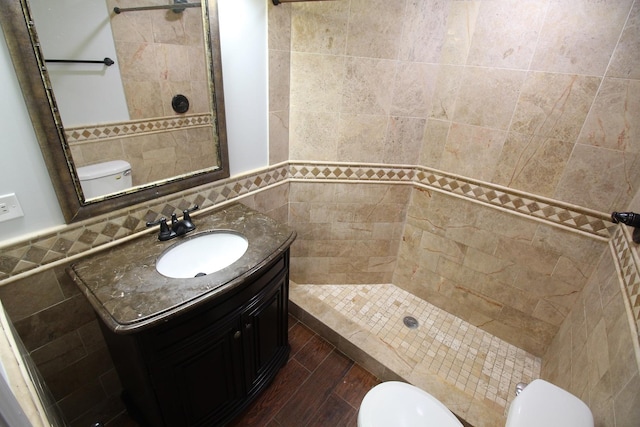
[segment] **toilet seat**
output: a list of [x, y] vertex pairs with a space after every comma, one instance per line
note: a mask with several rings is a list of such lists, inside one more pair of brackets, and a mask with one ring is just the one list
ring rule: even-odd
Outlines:
[[371, 389], [364, 397], [358, 415], [357, 427], [417, 427], [421, 426], [456, 427], [464, 427], [448, 408], [430, 394], [414, 386], [403, 382], [389, 381], [380, 384]]

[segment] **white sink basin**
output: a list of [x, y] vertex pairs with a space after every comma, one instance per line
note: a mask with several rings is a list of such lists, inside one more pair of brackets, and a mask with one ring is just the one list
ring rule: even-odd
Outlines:
[[195, 236], [182, 243], [177, 244], [162, 255], [156, 263], [156, 270], [164, 276], [172, 278], [191, 278], [216, 272], [232, 264], [243, 256], [248, 247], [248, 240], [244, 237], [231, 231], [214, 231]]

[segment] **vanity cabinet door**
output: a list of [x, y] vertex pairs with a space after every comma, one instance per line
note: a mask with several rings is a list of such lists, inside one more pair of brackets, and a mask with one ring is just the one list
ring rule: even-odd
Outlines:
[[191, 426], [216, 426], [220, 420], [226, 418], [242, 405], [246, 393], [243, 381], [243, 357], [240, 315], [219, 322], [212, 327], [172, 347], [172, 351], [163, 358], [154, 362], [150, 367], [150, 373], [165, 423], [166, 427]]
[[255, 300], [247, 306], [243, 314], [243, 325], [245, 332], [245, 372], [247, 388], [250, 394], [262, 388], [265, 382], [273, 378], [273, 372], [278, 370], [286, 361], [289, 352], [288, 341], [288, 320], [287, 316], [288, 296], [288, 275], [284, 273], [277, 277], [257, 295]]

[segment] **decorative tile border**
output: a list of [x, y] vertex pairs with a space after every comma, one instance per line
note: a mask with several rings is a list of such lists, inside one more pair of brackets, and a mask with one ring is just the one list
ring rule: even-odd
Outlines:
[[288, 178], [288, 165], [282, 164], [272, 167], [266, 168], [257, 172], [216, 182], [212, 184], [192, 189], [187, 191], [98, 217], [69, 225], [59, 232], [41, 236], [3, 248], [0, 252], [0, 282], [10, 278], [50, 264], [54, 265], [75, 258], [88, 251], [146, 230], [146, 222], [156, 220], [162, 216], [168, 217], [173, 213], [197, 204], [201, 209], [205, 209], [232, 202], [270, 187], [286, 183]]
[[585, 233], [607, 240], [611, 237], [610, 229], [613, 225], [609, 220], [609, 216], [599, 212], [591, 211], [550, 199], [479, 181], [422, 167], [409, 166], [302, 163], [291, 162], [290, 169], [291, 179], [298, 180], [380, 181], [387, 183], [412, 183], [433, 190], [456, 195], [470, 200], [497, 207]]
[[638, 253], [632, 249], [632, 243], [630, 234], [625, 230], [625, 226], [619, 225], [616, 229], [610, 243], [613, 250], [614, 257], [626, 292], [630, 310], [633, 317], [636, 328], [636, 337], [640, 338], [639, 332], [640, 330], [640, 261], [638, 258]]
[[2, 249], [0, 256], [0, 281], [55, 263], [61, 263], [70, 258], [76, 258], [86, 251], [123, 239], [146, 230], [145, 222], [155, 220], [162, 216], [168, 217], [173, 213], [197, 203], [203, 209], [229, 203], [270, 187], [290, 182], [318, 181], [360, 182], [414, 185], [460, 197], [521, 215], [526, 215], [540, 221], [570, 229], [602, 240], [611, 238], [610, 231], [616, 227], [608, 221], [606, 214], [590, 211], [533, 195], [421, 167], [404, 165], [356, 164], [303, 162], [290, 161], [241, 176], [234, 177], [89, 220], [67, 226], [60, 231], [21, 242]]
[[212, 125], [212, 117], [210, 113], [180, 116], [172, 116], [149, 120], [137, 120], [122, 122], [117, 122], [92, 126], [73, 127], [65, 128], [65, 134], [68, 143], [72, 145], [75, 143], [95, 141], [103, 139], [137, 135], [162, 131], [174, 130], [198, 126]]

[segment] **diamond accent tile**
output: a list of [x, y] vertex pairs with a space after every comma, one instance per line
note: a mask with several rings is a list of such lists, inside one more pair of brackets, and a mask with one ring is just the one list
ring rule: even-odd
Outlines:
[[636, 327], [636, 339], [640, 340], [640, 262], [637, 251], [632, 249], [636, 244], [632, 242], [630, 234], [625, 225], [617, 225], [610, 243], [616, 256], [617, 265], [620, 271], [627, 295], [632, 314]]
[[[421, 167], [368, 165], [364, 164], [344, 164], [291, 162], [244, 175], [215, 182], [207, 186], [187, 191], [116, 212], [106, 220], [88, 220], [68, 226], [60, 232], [5, 248], [0, 259], [0, 278], [9, 277], [58, 259], [66, 258], [98, 246], [146, 230], [145, 222], [154, 221], [163, 216], [168, 218], [173, 214], [196, 204], [203, 208], [233, 201], [270, 186], [284, 184], [291, 180], [350, 181], [369, 181], [373, 183], [406, 183], [432, 190], [454, 194], [472, 201], [494, 206], [587, 234], [599, 239], [610, 239], [612, 233], [620, 229], [609, 222], [607, 214], [595, 215], [591, 212], [581, 212], [561, 203], [506, 189], [494, 187], [490, 184], [459, 177]], [[143, 127], [150, 128], [192, 125], [201, 122], [208, 124], [211, 119], [207, 116], [193, 116], [180, 120], [159, 120], [152, 123], [124, 123], [98, 127], [101, 136], [118, 134], [127, 135]], [[67, 129], [68, 133], [76, 140], [89, 137], [93, 129]], [[638, 280], [637, 265], [633, 263], [636, 272], [634, 281]]]
[[161, 118], [153, 120], [145, 120], [113, 123], [100, 125], [91, 127], [79, 127], [65, 128], [65, 134], [67, 141], [70, 145], [81, 142], [86, 142], [118, 136], [130, 135], [138, 135], [150, 132], [156, 132], [160, 130], [170, 130], [212, 124], [212, 118], [210, 114], [194, 114], [177, 119], [173, 118]]

